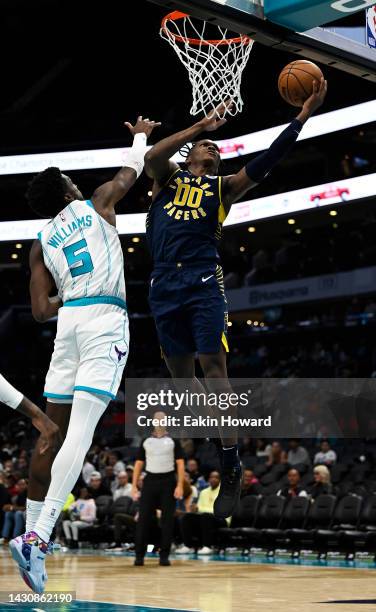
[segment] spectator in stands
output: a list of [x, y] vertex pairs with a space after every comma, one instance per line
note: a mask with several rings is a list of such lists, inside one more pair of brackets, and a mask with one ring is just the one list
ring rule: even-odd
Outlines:
[[82, 470], [82, 478], [86, 485], [89, 485], [91, 476], [95, 469], [94, 465], [90, 462], [88, 454], [85, 459], [84, 464]]
[[3, 466], [3, 472], [7, 475], [9, 476], [12, 472], [14, 469], [13, 459], [8, 459], [4, 461]]
[[283, 464], [287, 462], [287, 455], [278, 441], [273, 441], [270, 449], [269, 456], [268, 461], [267, 459], [266, 465], [270, 466]]
[[255, 439], [250, 437], [246, 437], [239, 440], [239, 453], [241, 456], [243, 460], [247, 457], [255, 457], [256, 455], [256, 441]]
[[3, 508], [5, 505], [10, 503], [10, 496], [7, 488], [5, 485], [5, 480], [4, 473], [2, 470], [0, 473], [0, 533], [1, 531], [3, 526], [4, 514]]
[[133, 475], [134, 469], [134, 465], [130, 464], [129, 463], [126, 467], [126, 470], [125, 470], [128, 476], [128, 481], [131, 482], [132, 482]]
[[185, 457], [189, 458], [193, 457], [195, 450], [194, 442], [192, 438], [181, 438], [180, 442], [184, 453]]
[[329, 466], [333, 464], [337, 461], [337, 456], [334, 450], [331, 449], [330, 445], [328, 440], [322, 440], [320, 447], [320, 451], [315, 455], [314, 460], [314, 465], [325, 465]]
[[114, 474], [116, 475], [120, 472], [125, 470], [126, 468], [124, 462], [123, 462], [121, 453], [118, 451], [112, 451], [108, 456], [107, 465], [109, 465], [113, 467]]
[[182, 554], [192, 553], [198, 548], [197, 554], [202, 555], [212, 554], [212, 547], [215, 542], [216, 530], [221, 527], [225, 527], [227, 523], [225, 519], [216, 518], [213, 513], [214, 503], [219, 492], [220, 484], [220, 474], [216, 471], [211, 471], [209, 478], [209, 486], [200, 492], [197, 505], [192, 507], [192, 511], [183, 515], [181, 519], [181, 534], [184, 545], [175, 552]]
[[[113, 516], [114, 526], [114, 542], [109, 547], [105, 549], [108, 552], [121, 552], [126, 549], [130, 551], [130, 546], [127, 541], [125, 548], [122, 544], [122, 528], [126, 526], [128, 535], [129, 541], [134, 542], [139, 508], [139, 500], [135, 501], [130, 496], [124, 495], [125, 499], [121, 512], [115, 512]], [[140, 476], [137, 483], [137, 490], [139, 494], [141, 493], [143, 484], [143, 476]], [[114, 496], [114, 501], [120, 498], [120, 496], [116, 498]], [[118, 475], [125, 473], [128, 477], [127, 472], [122, 472]]]
[[241, 492], [240, 494], [241, 498], [250, 495], [262, 495], [262, 487], [259, 482], [259, 481], [250, 468], [245, 468], [243, 473], [243, 477], [241, 487]]
[[124, 469], [124, 471], [119, 472], [117, 479], [117, 485], [113, 493], [113, 497], [114, 501], [120, 497], [126, 496], [131, 497], [132, 491], [132, 486], [129, 482], [127, 473]]
[[11, 498], [11, 502], [4, 505], [2, 510], [5, 512], [4, 523], [2, 531], [2, 543], [6, 543], [11, 539], [16, 537], [23, 533], [25, 529], [25, 516], [27, 493], [27, 481], [24, 479], [19, 479], [15, 488], [17, 493]]
[[288, 480], [288, 486], [284, 487], [277, 492], [276, 494], [287, 498], [294, 497], [298, 496], [307, 497], [307, 492], [300, 484], [300, 474], [298, 470], [292, 467], [288, 472], [287, 476]]
[[90, 526], [95, 522], [96, 516], [96, 506], [95, 501], [91, 496], [87, 487], [82, 487], [78, 499], [72, 503], [69, 509], [70, 519], [63, 521], [63, 528], [67, 544], [70, 549], [78, 549], [79, 531]]
[[181, 500], [177, 500], [176, 505], [177, 511], [181, 510], [183, 512], [190, 512], [193, 505], [197, 504], [198, 496], [198, 491], [196, 487], [192, 482], [190, 474], [186, 471], [184, 476], [183, 489], [183, 496]]
[[111, 465], [106, 465], [104, 469], [103, 474], [102, 480], [103, 486], [110, 490], [112, 496], [117, 486], [117, 478], [114, 472], [114, 467]]
[[287, 456], [287, 460], [288, 464], [292, 467], [300, 464], [305, 465], [309, 467], [311, 464], [311, 460], [309, 456], [308, 451], [302, 446], [300, 444], [298, 439], [289, 439], [289, 450]]
[[22, 479], [27, 478], [29, 469], [28, 464], [27, 456], [23, 455], [18, 457], [18, 459], [15, 466], [15, 470], [19, 473]]
[[257, 439], [256, 442], [256, 457], [261, 457], [259, 458], [265, 457], [269, 457], [271, 449], [271, 445], [266, 443], [267, 442], [263, 439]]
[[333, 491], [329, 469], [324, 465], [320, 465], [314, 467], [314, 484], [310, 487], [309, 492], [312, 499], [314, 499], [322, 494], [331, 494]]
[[199, 446], [196, 452], [196, 457], [198, 461], [200, 467], [201, 473], [206, 475], [211, 471], [220, 469], [220, 462], [219, 457], [215, 443], [207, 439], [205, 439]]
[[95, 501], [99, 496], [103, 495], [107, 495], [111, 496], [111, 492], [109, 488], [108, 488], [103, 484], [101, 475], [99, 471], [94, 471], [91, 475], [88, 488], [90, 495]]
[[209, 483], [205, 479], [201, 474], [199, 467], [199, 463], [198, 463], [197, 459], [192, 458], [187, 461], [186, 465], [186, 469], [189, 474], [191, 479], [191, 483], [196, 486], [198, 492], [207, 487]]

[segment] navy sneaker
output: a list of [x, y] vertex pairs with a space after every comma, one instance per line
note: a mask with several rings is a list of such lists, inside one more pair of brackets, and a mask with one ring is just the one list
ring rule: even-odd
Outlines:
[[240, 497], [242, 474], [242, 467], [238, 464], [230, 468], [223, 467], [222, 469], [220, 489], [219, 493], [214, 503], [214, 517], [225, 519], [232, 516], [239, 502]]

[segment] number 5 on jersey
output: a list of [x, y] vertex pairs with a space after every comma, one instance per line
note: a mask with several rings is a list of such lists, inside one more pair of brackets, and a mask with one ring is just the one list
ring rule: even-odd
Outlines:
[[83, 239], [63, 248], [63, 249], [72, 277], [74, 278], [81, 275], [92, 272], [94, 268], [92, 260], [89, 251], [82, 249], [87, 249], [87, 243], [85, 239]]

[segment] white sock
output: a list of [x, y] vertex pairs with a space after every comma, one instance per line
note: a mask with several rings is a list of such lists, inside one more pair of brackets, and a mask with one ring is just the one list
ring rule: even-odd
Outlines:
[[29, 531], [34, 531], [35, 526], [39, 518], [44, 502], [40, 501], [35, 501], [27, 498], [26, 507], [26, 533], [31, 532]]
[[17, 390], [0, 374], [0, 401], [12, 408], [15, 409], [19, 406], [24, 396]]
[[96, 395], [78, 390], [74, 395], [69, 425], [65, 440], [53, 463], [51, 471], [51, 483], [40, 515], [34, 530], [44, 542], [48, 542], [55, 524], [69, 494], [74, 487], [80, 475], [85, 457], [92, 443], [93, 435], [97, 424], [104, 412], [110, 400], [104, 396]]

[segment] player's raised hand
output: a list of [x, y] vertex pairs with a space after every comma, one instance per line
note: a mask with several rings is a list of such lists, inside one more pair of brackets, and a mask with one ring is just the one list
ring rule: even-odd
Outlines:
[[141, 116], [139, 116], [135, 124], [133, 125], [129, 122], [125, 122], [124, 125], [127, 126], [133, 136], [138, 133], [145, 133], [148, 138], [156, 126], [158, 128], [161, 124], [161, 122], [152, 121], [148, 118], [145, 119]]
[[316, 81], [313, 82], [313, 91], [311, 95], [305, 102], [302, 110], [306, 112], [310, 115], [314, 112], [323, 104], [327, 91], [327, 81], [322, 77], [320, 82]]
[[233, 107], [234, 103], [232, 100], [227, 100], [221, 103], [216, 109], [211, 112], [198, 123], [202, 126], [202, 131], [214, 131], [226, 123], [225, 113]]

